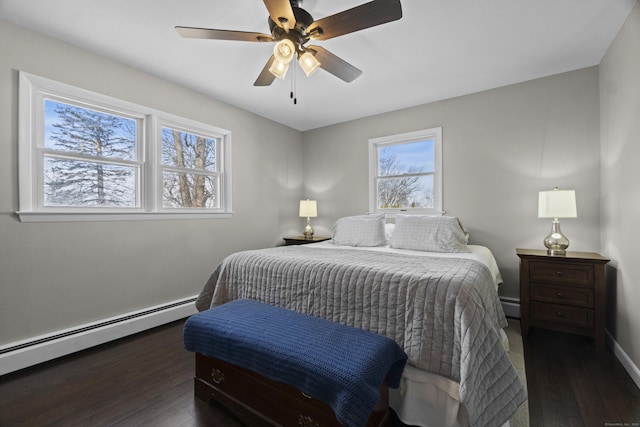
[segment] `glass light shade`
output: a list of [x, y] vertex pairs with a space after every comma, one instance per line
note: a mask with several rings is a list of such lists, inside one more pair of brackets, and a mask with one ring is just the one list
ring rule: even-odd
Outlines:
[[284, 64], [288, 64], [292, 60], [295, 53], [295, 47], [292, 41], [288, 39], [283, 39], [277, 43], [274, 47], [274, 55], [276, 60]]
[[299, 217], [317, 217], [317, 200], [312, 200], [306, 199], [308, 200], [301, 200], [299, 207]]
[[311, 76], [320, 66], [321, 64], [315, 57], [314, 55], [309, 52], [305, 52], [304, 54], [299, 57], [299, 63], [302, 69], [305, 73], [307, 77]]
[[575, 194], [575, 190], [558, 190], [557, 188], [551, 191], [543, 191], [539, 192], [538, 217], [541, 218], [576, 218], [577, 214]]
[[284, 79], [285, 76], [289, 67], [289, 64], [280, 62], [276, 58], [273, 62], [269, 69], [270, 72], [276, 77], [280, 79]]

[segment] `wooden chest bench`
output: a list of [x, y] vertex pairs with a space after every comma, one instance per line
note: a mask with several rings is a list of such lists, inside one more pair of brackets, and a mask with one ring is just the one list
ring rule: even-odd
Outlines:
[[[185, 325], [185, 348], [196, 353], [195, 396], [205, 401], [215, 400], [226, 406], [249, 426], [277, 425], [310, 427], [341, 426], [340, 418], [353, 426], [384, 426], [388, 420], [388, 394], [387, 383], [397, 387], [407, 355], [392, 341], [375, 334], [299, 313], [248, 300], [239, 300], [193, 315]], [[366, 395], [371, 406], [352, 406], [355, 411], [346, 410], [351, 407], [326, 398], [325, 381], [329, 391], [338, 390], [335, 396], [349, 395], [349, 405]], [[355, 364], [359, 366], [353, 374], [349, 371], [342, 377], [343, 365]], [[323, 397], [313, 398], [300, 390], [306, 388]], [[370, 347], [360, 345], [363, 340], [373, 342], [373, 353], [368, 354]], [[352, 377], [365, 376], [363, 382], [352, 381]], [[271, 337], [281, 342], [272, 345]], [[350, 416], [357, 413], [359, 422]], [[326, 346], [327, 337], [333, 342]]]
[[[197, 353], [196, 354], [195, 396], [207, 402], [218, 401], [228, 408], [249, 426], [270, 426], [274, 425], [310, 427], [341, 426], [331, 408], [325, 402], [308, 396], [290, 385], [272, 380], [249, 370]], [[381, 398], [368, 420], [366, 427], [388, 426], [388, 388], [384, 383], [381, 388]]]

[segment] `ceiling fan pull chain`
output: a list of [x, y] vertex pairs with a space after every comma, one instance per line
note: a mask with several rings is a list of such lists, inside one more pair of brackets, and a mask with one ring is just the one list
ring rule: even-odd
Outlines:
[[294, 91], [293, 78], [293, 74], [295, 73], [292, 73], [292, 75], [290, 79], [290, 98], [293, 99], [294, 97]]
[[293, 69], [291, 75], [291, 87], [290, 98], [294, 100], [293, 101], [294, 105], [297, 105], [296, 88], [297, 90], [296, 80], [296, 76], [297, 72], [296, 71], [297, 65], [296, 61], [292, 61], [293, 63]]

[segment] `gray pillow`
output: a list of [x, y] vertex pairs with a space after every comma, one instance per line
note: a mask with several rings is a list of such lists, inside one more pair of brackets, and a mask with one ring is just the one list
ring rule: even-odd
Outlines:
[[369, 215], [352, 216], [340, 218], [334, 225], [332, 229], [332, 239], [334, 244], [338, 245], [372, 247], [385, 245], [385, 214], [373, 214]]
[[393, 248], [435, 252], [470, 252], [467, 246], [468, 241], [468, 237], [457, 217], [439, 216], [407, 215], [396, 215], [396, 221], [392, 237], [389, 245]]

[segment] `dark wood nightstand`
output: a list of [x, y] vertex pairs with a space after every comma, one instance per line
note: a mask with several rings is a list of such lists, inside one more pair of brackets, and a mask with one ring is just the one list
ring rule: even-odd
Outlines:
[[285, 245], [301, 245], [305, 244], [314, 243], [330, 240], [330, 237], [319, 237], [315, 236], [311, 239], [307, 239], [303, 236], [295, 236], [293, 237], [284, 237]]
[[545, 250], [517, 249], [517, 254], [520, 259], [520, 303], [522, 336], [527, 336], [530, 327], [537, 327], [593, 337], [597, 350], [603, 350], [605, 341], [604, 325], [605, 321], [606, 289], [604, 267], [610, 260], [596, 253], [584, 252], [569, 252], [561, 256], [549, 256]]

